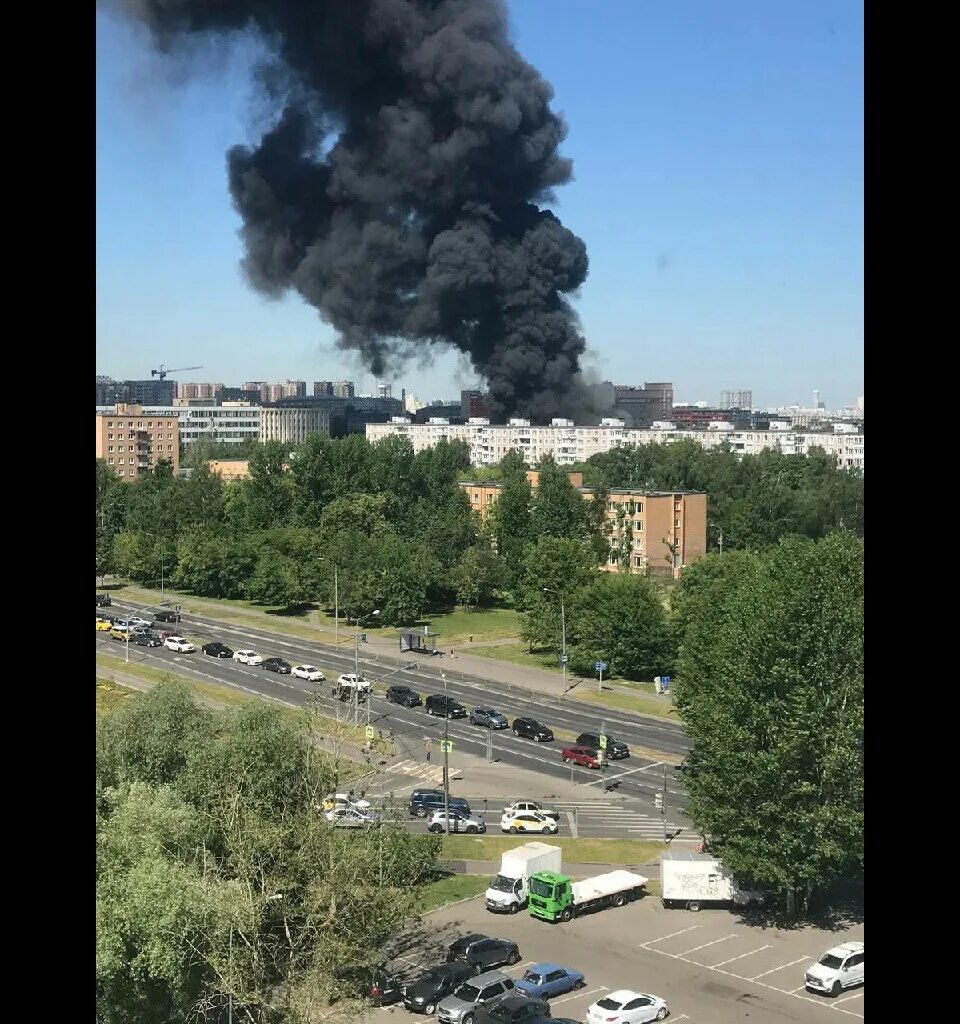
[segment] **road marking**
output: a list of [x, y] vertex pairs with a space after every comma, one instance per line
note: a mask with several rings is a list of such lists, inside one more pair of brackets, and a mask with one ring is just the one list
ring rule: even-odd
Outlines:
[[770, 945], [764, 945], [755, 950], [737, 956], [721, 962], [715, 965], [711, 965], [711, 969], [723, 966], [736, 960], [752, 955], [765, 949], [772, 948]]
[[726, 940], [736, 937], [736, 933], [732, 933], [728, 935], [685, 951], [679, 955], [684, 956], [690, 953], [713, 945]]
[[648, 947], [653, 943], [662, 941], [701, 927], [701, 925], [694, 925], [673, 933], [639, 944], [641, 947]]
[[579, 833], [576, 818], [572, 812], [566, 811], [565, 813], [568, 820], [570, 832], [572, 838], [579, 838]]
[[752, 981], [788, 967], [793, 966], [806, 960], [813, 960], [814, 958], [805, 956], [786, 964], [774, 968], [764, 972], [750, 979]]
[[552, 1000], [550, 1005], [553, 1006], [574, 998], [588, 996], [605, 990], [602, 985], [601, 987], [586, 991], [578, 990], [567, 995], [560, 999]]
[[836, 1000], [834, 1004], [835, 1005], [852, 1000], [858, 998], [862, 998], [864, 994], [862, 987], [860, 990], [852, 994]]
[[641, 767], [618, 773], [615, 775], [609, 774], [605, 777], [603, 776], [591, 782], [583, 784], [584, 787], [594, 785], [603, 782], [613, 782], [629, 775], [648, 770], [650, 768], [656, 767], [666, 763], [662, 761], [657, 761]]

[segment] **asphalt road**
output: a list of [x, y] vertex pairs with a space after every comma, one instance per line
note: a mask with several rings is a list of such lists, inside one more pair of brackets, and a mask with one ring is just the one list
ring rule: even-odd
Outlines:
[[[545, 775], [584, 783], [584, 802], [604, 798], [604, 786], [616, 785], [615, 794], [626, 798], [637, 813], [654, 814], [653, 795], [663, 787], [664, 762], [657, 757], [635, 756], [612, 762], [603, 779], [598, 771], [562, 765], [560, 750], [582, 731], [606, 732], [634, 747], [683, 757], [691, 747], [678, 725], [623, 711], [599, 709], [571, 699], [565, 700], [451, 671], [441, 663], [421, 660], [416, 671], [400, 667], [405, 663], [365, 656], [361, 645], [360, 669], [381, 691], [392, 683], [404, 684], [421, 693], [443, 693], [442, 671], [446, 672], [447, 693], [469, 709], [479, 705], [494, 706], [511, 720], [518, 716], [532, 716], [554, 730], [569, 730], [572, 738], [541, 744], [514, 736], [509, 729], [493, 733], [493, 755], [500, 763], [533, 769]], [[353, 708], [330, 697], [330, 684], [339, 673], [354, 670], [353, 651], [246, 626], [237, 626], [201, 616], [186, 615], [177, 629], [201, 644], [217, 639], [233, 649], [252, 648], [263, 657], [280, 656], [293, 664], [310, 662], [325, 672], [327, 683], [315, 684], [222, 659], [130, 644], [130, 660], [161, 667], [298, 706], [316, 698], [326, 714], [353, 715]], [[425, 737], [431, 737], [436, 759], [439, 755], [445, 720], [428, 715], [424, 708], [402, 708], [374, 694], [369, 705], [369, 722], [381, 732], [393, 731], [399, 757], [422, 759]], [[489, 731], [461, 719], [448, 722], [449, 735], [459, 750], [485, 758]], [[681, 780], [667, 764], [667, 800], [671, 819], [683, 826], [690, 824], [676, 810], [685, 798]], [[126, 644], [97, 632], [97, 648], [122, 658]], [[133, 612], [136, 606], [116, 600], [108, 611], [115, 616]], [[367, 723], [368, 707], [358, 707], [359, 724]], [[588, 826], [587, 834], [599, 834]]]

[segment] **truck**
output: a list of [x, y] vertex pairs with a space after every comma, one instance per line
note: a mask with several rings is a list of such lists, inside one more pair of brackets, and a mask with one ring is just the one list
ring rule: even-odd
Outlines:
[[553, 922], [560, 920], [565, 922], [585, 912], [612, 905], [619, 907], [644, 895], [647, 878], [633, 872], [619, 869], [576, 882], [564, 875], [550, 871], [540, 871], [530, 877], [529, 911], [531, 916]]
[[559, 872], [561, 868], [562, 849], [536, 840], [502, 853], [500, 872], [485, 893], [486, 906], [489, 912], [515, 914], [527, 905], [529, 894], [529, 878], [537, 872], [550, 871]]
[[660, 862], [662, 901], [664, 908], [681, 907], [697, 913], [703, 906], [746, 905], [762, 902], [764, 894], [741, 888], [718, 860], [710, 854], [671, 850], [662, 853]]

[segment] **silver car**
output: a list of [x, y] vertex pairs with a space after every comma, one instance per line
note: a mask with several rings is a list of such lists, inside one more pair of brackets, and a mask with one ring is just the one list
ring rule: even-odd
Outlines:
[[509, 727], [509, 723], [506, 717], [501, 713], [491, 708], [477, 707], [472, 710], [469, 717], [470, 724], [483, 726], [495, 730], [505, 729]]
[[514, 980], [501, 971], [490, 971], [479, 975], [462, 985], [451, 995], [444, 998], [439, 1004], [437, 1010], [438, 1020], [443, 1024], [472, 1024], [479, 1007], [489, 1008], [514, 991]]

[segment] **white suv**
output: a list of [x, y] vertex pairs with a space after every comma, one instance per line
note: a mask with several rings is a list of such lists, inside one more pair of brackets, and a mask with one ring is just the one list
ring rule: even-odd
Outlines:
[[164, 646], [168, 649], [183, 653], [195, 653], [196, 647], [182, 636], [171, 636], [164, 639]]
[[842, 990], [852, 986], [864, 984], [864, 943], [855, 941], [840, 944], [827, 951], [816, 964], [810, 966], [805, 973], [804, 982], [807, 989], [828, 993], [833, 996], [838, 996]]
[[238, 650], [233, 656], [233, 660], [239, 663], [255, 666], [263, 663], [262, 657], [252, 650]]
[[371, 691], [371, 683], [364, 678], [362, 674], [360, 675], [349, 673], [347, 674], [341, 674], [338, 678], [337, 683], [340, 688], [346, 688], [353, 689], [363, 693]]

